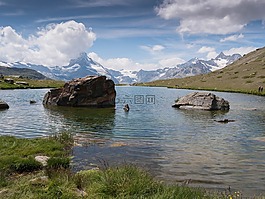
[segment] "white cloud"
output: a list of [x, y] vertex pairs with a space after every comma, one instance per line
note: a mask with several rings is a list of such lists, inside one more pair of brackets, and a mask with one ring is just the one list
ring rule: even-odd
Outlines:
[[198, 50], [198, 53], [204, 54], [207, 53], [206, 57], [208, 60], [216, 57], [218, 54], [215, 49], [215, 48], [204, 46], [202, 47]]
[[185, 62], [186, 61], [180, 58], [166, 58], [168, 59], [163, 59], [159, 61], [159, 64], [163, 67], [174, 67], [179, 64], [181, 64]]
[[[25, 15], [25, 12], [21, 10], [17, 10], [19, 11], [15, 11], [4, 13], [2, 12], [0, 15], [5, 16], [11, 16], [9, 17], [14, 16], [18, 16]], [[0, 1], [0, 5], [1, 7], [1, 3]]]
[[88, 56], [97, 62], [103, 65], [104, 67], [116, 70], [126, 69], [127, 70], [137, 70], [136, 66], [140, 64], [133, 62], [134, 61], [128, 58], [118, 58], [104, 59], [99, 56], [94, 52], [92, 52], [88, 54]]
[[103, 65], [104, 67], [116, 70], [123, 70], [121, 69], [129, 70], [133, 70], [133, 71], [142, 69], [145, 70], [153, 70], [166, 67], [172, 67], [185, 62], [183, 59], [179, 58], [165, 58], [158, 61], [158, 63], [138, 63], [128, 58], [118, 58], [104, 59], [98, 56], [96, 53], [92, 52], [88, 54], [88, 56], [97, 62]]
[[198, 53], [206, 53], [210, 52], [215, 51], [215, 48], [204, 46], [202, 47], [198, 50]]
[[31, 36], [27, 38], [23, 38], [23, 36], [15, 31], [12, 27], [0, 27], [0, 60], [10, 62], [21, 61], [50, 66], [55, 65], [63, 65], [68, 63], [69, 59], [77, 57], [80, 53], [85, 51], [92, 46], [96, 36], [91, 30], [86, 28], [83, 23], [78, 23], [74, 21], [68, 21], [68, 22], [57, 24], [50, 24], [44, 28], [39, 29], [36, 34]]
[[214, 51], [210, 52], [208, 52], [207, 57], [206, 55], [207, 60], [213, 59], [217, 57], [218, 55], [218, 53]]
[[238, 48], [232, 48], [228, 50], [224, 51], [224, 54], [229, 55], [237, 54], [237, 53], [243, 56], [243, 55], [255, 50], [257, 48], [253, 47], [240, 47]]
[[227, 34], [236, 32], [240, 30], [247, 24], [252, 21], [257, 20], [265, 20], [265, 11], [264, 13], [265, 1], [263, 0], [221, 0], [223, 1], [215, 0], [206, 0], [202, 1], [192, 0], [164, 0], [162, 4], [158, 7], [156, 9], [157, 14], [161, 17], [167, 20], [174, 19], [179, 20], [179, 25], [177, 29], [178, 33], [186, 33], [195, 34], [199, 33], [222, 34]]
[[140, 46], [142, 49], [147, 51], [152, 54], [154, 54], [160, 52], [165, 49], [165, 47], [161, 45], [156, 45], [152, 46]]
[[83, 7], [81, 8], [88, 7], [104, 7], [111, 6], [124, 5], [128, 5], [128, 3], [126, 1], [122, 0], [111, 0], [113, 1], [105, 0], [96, 0], [98, 1], [90, 0], [74, 0], [73, 3], [76, 7]]
[[244, 36], [243, 34], [238, 34], [240, 35], [232, 35], [224, 38], [219, 41], [221, 42], [232, 41], [236, 41], [245, 37]]

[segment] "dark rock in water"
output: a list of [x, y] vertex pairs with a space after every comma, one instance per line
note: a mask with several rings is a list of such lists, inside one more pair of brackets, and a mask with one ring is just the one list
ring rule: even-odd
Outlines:
[[187, 109], [192, 109], [211, 110], [222, 110], [226, 111], [229, 110], [230, 106], [229, 107], [229, 102], [225, 100], [222, 98], [217, 97], [216, 95], [208, 92], [194, 92], [180, 98], [172, 107]]
[[220, 123], [222, 123], [235, 122], [235, 120], [223, 119], [225, 120], [213, 120]]
[[127, 103], [123, 108], [125, 112], [128, 112], [130, 109], [129, 105]]
[[4, 101], [0, 101], [0, 110], [9, 109], [9, 105], [5, 102]]
[[34, 104], [37, 103], [35, 100], [30, 100], [30, 104]]
[[51, 89], [44, 97], [43, 104], [46, 105], [68, 106], [79, 107], [115, 107], [115, 98], [116, 96], [115, 85], [113, 81], [106, 78], [106, 76], [88, 76], [83, 78], [74, 79], [66, 83], [63, 88]]

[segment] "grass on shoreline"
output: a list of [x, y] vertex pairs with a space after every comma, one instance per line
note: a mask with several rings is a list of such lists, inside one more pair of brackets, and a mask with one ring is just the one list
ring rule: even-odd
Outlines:
[[0, 90], [7, 89], [24, 89], [31, 88], [29, 89], [47, 88], [56, 88], [61, 87], [63, 86], [65, 82], [63, 81], [47, 79], [48, 80], [42, 80], [28, 79], [16, 77], [4, 77], [6, 78], [10, 78], [14, 80], [16, 82], [24, 82], [29, 84], [27, 85], [18, 84], [16, 83], [12, 84], [4, 82], [3, 78], [2, 80], [1, 78], [0, 85]]
[[[116, 198], [140, 198], [161, 199], [176, 198], [183, 199], [218, 198], [242, 198], [241, 193], [217, 193], [200, 188], [192, 188], [182, 185], [168, 185], [156, 180], [148, 173], [142, 169], [135, 166], [129, 165], [111, 168], [106, 168], [99, 170], [88, 170], [75, 173], [71, 172], [69, 158], [74, 141], [72, 135], [68, 133], [63, 133], [52, 137], [29, 139], [23, 139], [7, 136], [0, 136], [0, 192], [0, 199], [6, 199], [10, 198], [19, 199], [43, 198], [47, 199], [60, 198], [87, 198], [91, 199]], [[34, 155], [45, 155], [53, 157], [48, 160], [48, 165], [44, 167], [35, 162]], [[2, 161], [6, 158], [11, 158], [7, 161]], [[20, 168], [18, 171], [12, 168]]]
[[[127, 165], [116, 168], [107, 168], [100, 170], [89, 170], [76, 173], [71, 172], [69, 165], [69, 158], [73, 144], [73, 137], [67, 133], [62, 134], [46, 138], [22, 139], [6, 136], [0, 136], [0, 198], [17, 198], [21, 199], [40, 198], [50, 199], [57, 198], [87, 198], [91, 199], [108, 198], [169, 198], [228, 198], [228, 194], [213, 193], [203, 189], [197, 188], [190, 188], [186, 186], [176, 185], [167, 185], [156, 180], [145, 171], [135, 166]], [[48, 161], [48, 165], [44, 167], [34, 160], [35, 155], [45, 155], [52, 157]]]

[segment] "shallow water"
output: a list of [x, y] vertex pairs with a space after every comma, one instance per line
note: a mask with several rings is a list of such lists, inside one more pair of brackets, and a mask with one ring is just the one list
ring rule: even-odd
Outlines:
[[[131, 163], [142, 166], [149, 170], [158, 178], [168, 182], [182, 182], [189, 179], [191, 186], [203, 186], [209, 188], [226, 189], [230, 186], [233, 190], [242, 191], [246, 195], [265, 193], [265, 97], [231, 93], [214, 93], [230, 102], [231, 111], [227, 112], [214, 112], [195, 110], [182, 110], [170, 108], [175, 99], [191, 92], [187, 90], [141, 87], [117, 87], [116, 109], [58, 108], [47, 109], [42, 106], [42, 98], [48, 89], [30, 90], [0, 90], [0, 98], [9, 104], [10, 110], [0, 111], [0, 134], [14, 135], [20, 137], [38, 137], [60, 132], [67, 131], [75, 133], [77, 145], [73, 151], [73, 157], [74, 170], [127, 163]], [[235, 120], [235, 122], [224, 124], [213, 121], [226, 118]], [[125, 103], [129, 104], [132, 109], [126, 113], [122, 108]], [[29, 100], [36, 100], [37, 104], [30, 104]]]

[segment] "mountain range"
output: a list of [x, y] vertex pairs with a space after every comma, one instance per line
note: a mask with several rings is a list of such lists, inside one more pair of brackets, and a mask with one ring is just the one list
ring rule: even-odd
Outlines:
[[265, 47], [259, 48], [247, 54], [225, 67], [219, 70], [214, 71], [210, 73], [193, 76], [182, 78], [176, 78], [164, 80], [159, 80], [151, 82], [138, 84], [145, 86], [161, 86], [175, 88], [180, 88], [197, 90], [199, 89], [204, 90], [208, 90], [236, 92], [241, 92], [245, 93], [256, 94], [265, 96], [265, 91], [262, 92], [258, 89], [261, 87], [265, 88]]
[[194, 58], [185, 63], [177, 65], [171, 68], [167, 67], [160, 69], [148, 71], [146, 70], [133, 71], [125, 70], [116, 71], [118, 70], [109, 69], [96, 62], [90, 58], [88, 56], [86, 53], [81, 53], [79, 57], [75, 59], [71, 59], [67, 66], [54, 66], [50, 67], [41, 65], [37, 65], [28, 63], [20, 62], [9, 63], [0, 61], [0, 66], [12, 68], [26, 68], [35, 70], [39, 72], [49, 78], [63, 80], [68, 80], [89, 75], [104, 75], [111, 79], [116, 83], [126, 84], [130, 84], [138, 82], [148, 82], [157, 80], [175, 78], [179, 78], [201, 74], [205, 74], [222, 68], [233, 62], [241, 57], [241, 55], [237, 54], [230, 55], [226, 56], [222, 51], [215, 59], [207, 60], [200, 59], [198, 58]]

